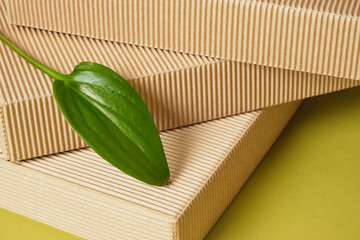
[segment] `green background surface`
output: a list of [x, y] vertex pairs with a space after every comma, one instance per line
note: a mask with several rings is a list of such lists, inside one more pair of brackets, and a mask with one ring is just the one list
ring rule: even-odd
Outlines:
[[[206, 240], [230, 239], [259, 240], [305, 239], [328, 240], [337, 239], [356, 240], [360, 239], [360, 87], [359, 87], [306, 100], [252, 176], [207, 236]], [[80, 238], [5, 210], [0, 210], [0, 239], [15, 240], [75, 240]]]

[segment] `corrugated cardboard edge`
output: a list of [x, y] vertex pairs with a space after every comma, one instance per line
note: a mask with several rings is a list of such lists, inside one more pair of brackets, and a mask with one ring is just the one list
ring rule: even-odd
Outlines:
[[[148, 106], [156, 125], [160, 131], [232, 115], [313, 96], [360, 85], [360, 81], [336, 78], [332, 77], [261, 66], [226, 60], [214, 63], [191, 67], [169, 72], [161, 73], [129, 80]], [[4, 134], [4, 142], [6, 146], [2, 148], [7, 159], [14, 161], [85, 147], [86, 145], [76, 134], [66, 122], [62, 116], [52, 96], [48, 95], [9, 103], [4, 105], [2, 115], [5, 128], [9, 134]], [[27, 77], [39, 76], [30, 71], [23, 71], [23, 65], [13, 65], [16, 71], [27, 73]], [[21, 87], [21, 79], [12, 79], [11, 74], [4, 78], [8, 81], [18, 81]], [[48, 81], [42, 73], [43, 80]], [[26, 62], [21, 62], [27, 66]]]
[[24, 100], [24, 101], [7, 104], [2, 106], [4, 113], [0, 115], [3, 119], [5, 128], [3, 133], [5, 138], [3, 138], [5, 149], [3, 147], [4, 159], [14, 161], [21, 160], [33, 157], [56, 153], [87, 146], [85, 142], [75, 133], [60, 112], [52, 95], [37, 98]]
[[[98, 205], [105, 206], [107, 210], [131, 212], [136, 221], [142, 227], [149, 222], [159, 225], [164, 230], [155, 234], [138, 235], [139, 228], [131, 228], [126, 230], [127, 234], [131, 233], [136, 235], [124, 235], [123, 238], [140, 239], [160, 239], [160, 235], [165, 239], [198, 239], [206, 234], [257, 165], [280, 133], [300, 103], [294, 102], [259, 111], [257, 116], [251, 125], [238, 141], [234, 141], [234, 147], [229, 146], [229, 152], [224, 155], [218, 166], [209, 179], [205, 180], [206, 184], [194, 187], [200, 189], [194, 194], [193, 203], [187, 205], [177, 218], [148, 209], [136, 206], [132, 203], [74, 184], [71, 180], [65, 181], [28, 168], [19, 167], [15, 164], [4, 161], [0, 161], [1, 172], [0, 199], [4, 202], [2, 207], [42, 222], [88, 239], [113, 239], [113, 235], [99, 225], [90, 226], [86, 223], [97, 219], [87, 219], [87, 221], [81, 221], [82, 211], [92, 211], [96, 208], [101, 209]], [[86, 203], [97, 204], [97, 206], [87, 206]], [[107, 215], [105, 210], [101, 214]], [[118, 226], [121, 230], [124, 226]], [[212, 207], [217, 205], [218, 209]], [[118, 238], [123, 239], [119, 234]]]
[[[56, 2], [40, 0], [7, 0], [8, 18], [11, 23], [26, 26], [138, 45], [203, 55], [286, 69], [360, 80], [360, 17], [358, 16], [319, 11], [314, 9], [300, 8], [284, 5], [246, 0], [242, 1], [197, 1], [190, 0], [174, 1], [169, 0], [129, 2], [96, 0], [92, 2], [67, 0]], [[340, 8], [341, 11], [346, 11], [346, 7]]]
[[0, 152], [3, 156], [5, 159], [9, 159], [9, 152], [7, 140], [7, 132], [5, 128], [5, 125], [3, 115], [4, 110], [2, 109], [5, 107], [0, 105]]
[[[229, 153], [226, 158], [222, 161], [203, 187], [193, 200], [178, 218], [176, 226], [177, 232], [176, 239], [203, 239], [207, 233], [224, 211], [252, 173], [280, 134], [300, 104], [300, 102], [293, 103], [280, 105], [275, 108], [269, 108], [259, 113], [259, 117], [255, 119], [244, 135], [243, 141], [238, 141]], [[243, 160], [239, 167], [239, 159]]]

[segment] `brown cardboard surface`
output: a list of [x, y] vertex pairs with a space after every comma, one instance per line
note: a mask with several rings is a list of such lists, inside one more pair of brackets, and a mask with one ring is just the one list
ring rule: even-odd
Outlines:
[[144, 46], [197, 54], [286, 69], [360, 80], [360, 2], [356, 0], [235, 0], [162, 0], [149, 1], [145, 0], [116, 0], [112, 1], [102, 0], [65, 0], [61, 1], [41, 0], [7, 0], [8, 10], [8, 19], [11, 23], [62, 32]]
[[[75, 65], [81, 61], [93, 61], [101, 63], [115, 70], [132, 84], [147, 104], [157, 126], [160, 131], [249, 111], [355, 86], [360, 85], [360, 81], [311, 74], [224, 60], [134, 46], [21, 27], [17, 27], [6, 23], [4, 3], [0, 11], [0, 31], [37, 60], [62, 73], [70, 73]], [[52, 96], [51, 79], [24, 61], [0, 42], [0, 147], [3, 151], [4, 158], [14, 161], [85, 147], [85, 143], [73, 132], [60, 113]]]
[[171, 174], [170, 183], [164, 187], [156, 187], [142, 183], [124, 174], [102, 159], [89, 148], [75, 150], [14, 163], [0, 160], [0, 206], [4, 208], [91, 240], [108, 239], [202, 239], [225, 209], [273, 143], [301, 102], [293, 102], [251, 112], [163, 132], [161, 135]]

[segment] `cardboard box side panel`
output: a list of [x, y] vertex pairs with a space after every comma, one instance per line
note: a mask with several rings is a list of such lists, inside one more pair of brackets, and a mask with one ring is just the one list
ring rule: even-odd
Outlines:
[[[129, 81], [143, 98], [151, 113], [157, 126], [160, 131], [232, 115], [296, 100], [360, 85], [360, 81], [336, 78], [290, 71], [281, 69], [254, 65], [231, 61], [221, 61], [221, 62], [183, 69], [175, 72], [171, 72], [133, 79]], [[74, 149], [86, 146], [84, 142], [79, 138], [62, 116], [52, 96], [47, 95], [40, 97], [18, 101], [8, 104], [3, 107], [4, 126], [10, 134], [4, 133], [4, 153], [8, 148], [8, 159], [15, 161]], [[4, 81], [13, 82], [12, 76], [16, 72], [23, 72], [27, 80], [35, 79], [36, 70], [30, 66], [28, 70], [23, 67], [29, 64], [22, 65], [13, 65], [11, 72], [2, 72]], [[43, 81], [49, 81], [44, 74], [36, 76]]]
[[301, 9], [308, 9], [316, 11], [330, 13], [338, 15], [360, 16], [360, 3], [356, 0], [338, 0], [334, 1], [314, 0], [309, 1], [305, 0], [275, 0], [244, 0], [247, 1], [251, 1], [263, 4], [274, 5], [284, 5], [288, 6], [292, 8]]
[[85, 147], [86, 145], [84, 141], [73, 131], [62, 115], [55, 102], [54, 98], [51, 96], [45, 96], [45, 97], [4, 105], [4, 118], [7, 129], [6, 140], [9, 153], [8, 159], [12, 161], [27, 159], [32, 157], [39, 156]]
[[[127, 210], [125, 204], [118, 199], [108, 198], [86, 189], [81, 188], [77, 191], [78, 186], [57, 180], [53, 181], [49, 181], [37, 172], [22, 171], [8, 164], [1, 167], [2, 174], [1, 179], [2, 185], [0, 189], [1, 194], [0, 201], [1, 205], [7, 209], [39, 221], [88, 239], [109, 239], [122, 238], [143, 239], [171, 239], [172, 234], [172, 222], [171, 218], [162, 216], [160, 213], [152, 213], [138, 206], [133, 206]], [[35, 181], [37, 184], [28, 184]]]
[[0, 154], [6, 158], [7, 160], [9, 157], [9, 151], [7, 141], [6, 131], [5, 126], [3, 115], [3, 108], [5, 107], [0, 105]]
[[[155, 1], [110, 1], [96, 0], [90, 4], [86, 1], [79, 0], [73, 1], [68, 0], [57, 3], [47, 0], [37, 0], [33, 1], [23, 0], [9, 1], [8, 15], [11, 22], [15, 24], [125, 43], [226, 59], [293, 70], [360, 80], [360, 31], [359, 2], [354, 0], [334, 3], [332, 7], [325, 3], [314, 4], [314, 9], [292, 7], [286, 4], [260, 3], [256, 1], [199, 1], [185, 0], [171, 1], [165, 0]], [[356, 13], [355, 17], [350, 13]], [[324, 11], [318, 10], [323, 7]]]
[[142, 97], [147, 104], [159, 130], [164, 130], [186, 125], [241, 113], [322, 94], [340, 90], [360, 85], [360, 81], [336, 78], [313, 74], [298, 72], [231, 61], [223, 61], [217, 63], [209, 64], [153, 76], [131, 80], [130, 82]]
[[[240, 141], [232, 149], [225, 160], [221, 162], [206, 184], [179, 217], [177, 224], [177, 239], [202, 239], [221, 215], [254, 170], [288, 122], [300, 104], [300, 101], [281, 105], [274, 108], [269, 108], [264, 110], [247, 131]], [[192, 227], [196, 224], [196, 228]]]

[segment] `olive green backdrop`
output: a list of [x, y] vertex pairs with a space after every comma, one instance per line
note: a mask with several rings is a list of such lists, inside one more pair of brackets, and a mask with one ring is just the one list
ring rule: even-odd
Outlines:
[[[205, 240], [230, 240], [234, 239], [255, 240], [295, 240], [299, 239], [316, 240], [328, 240], [337, 239], [356, 240], [360, 239], [360, 87], [355, 88], [306, 100], [260, 165], [223, 215], [207, 236]], [[75, 240], [80, 238], [5, 210], [0, 210], [0, 239], [15, 240]]]

